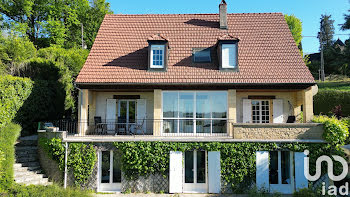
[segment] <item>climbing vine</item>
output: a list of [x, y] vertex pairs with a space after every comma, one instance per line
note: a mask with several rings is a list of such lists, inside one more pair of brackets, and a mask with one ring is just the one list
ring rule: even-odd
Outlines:
[[[302, 152], [306, 149], [310, 151], [310, 162], [311, 164], [315, 163], [317, 158], [322, 155], [337, 155], [344, 156], [344, 153], [340, 150], [331, 145], [322, 143], [318, 144], [294, 143], [257, 143], [247, 142], [227, 143], [217, 142], [199, 143], [195, 142], [191, 143], [165, 142], [117, 142], [115, 143], [116, 148], [122, 151], [122, 169], [124, 173], [124, 177], [128, 179], [135, 179], [141, 176], [147, 176], [153, 173], [160, 173], [167, 177], [169, 170], [169, 151], [176, 151], [204, 150], [209, 151], [220, 151], [221, 155], [221, 175], [224, 181], [230, 185], [235, 193], [240, 193], [247, 189], [255, 179], [256, 166], [255, 161], [256, 155], [256, 151], [260, 151], [287, 150], [295, 152]], [[342, 167], [335, 162], [335, 173], [341, 172]], [[315, 166], [310, 164], [310, 173], [315, 173]]]
[[[95, 164], [97, 160], [96, 152], [92, 144], [76, 143], [69, 143], [69, 147], [67, 163], [67, 168], [73, 172], [75, 186], [79, 186], [85, 183], [88, 179], [92, 173]], [[62, 171], [64, 171], [65, 159], [65, 148], [63, 144], [61, 139], [57, 138], [48, 139], [46, 138], [41, 138], [39, 141], [39, 145], [47, 152], [50, 158], [58, 162], [59, 168]]]

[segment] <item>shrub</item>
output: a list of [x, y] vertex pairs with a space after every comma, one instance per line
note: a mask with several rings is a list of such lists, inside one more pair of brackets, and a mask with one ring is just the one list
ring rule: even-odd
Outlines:
[[1, 163], [0, 174], [1, 174], [0, 179], [0, 190], [5, 190], [8, 188], [10, 188], [13, 183], [14, 178], [13, 177], [13, 170], [14, 160], [15, 154], [14, 145], [20, 133], [21, 129], [19, 125], [11, 123], [9, 123], [9, 124], [0, 129], [0, 152], [4, 152], [4, 159]]
[[315, 197], [317, 196], [315, 192], [309, 188], [302, 188], [304, 189], [300, 189], [300, 190], [293, 193], [293, 197]]
[[65, 189], [56, 185], [47, 186], [35, 185], [25, 186], [16, 184], [16, 185], [10, 188], [7, 193], [9, 196], [24, 197], [41, 197], [45, 196], [66, 197], [66, 196], [73, 197], [86, 197], [93, 196], [88, 192], [90, 191], [83, 191], [76, 188], [69, 188]]
[[350, 91], [329, 90], [319, 90], [318, 94], [314, 96], [314, 110], [315, 114], [328, 114], [332, 113], [331, 111], [337, 106], [341, 106], [342, 114], [344, 116], [350, 116]]
[[324, 140], [332, 144], [337, 146], [344, 145], [349, 135], [347, 124], [333, 116], [334, 117], [321, 116], [318, 116], [314, 117], [313, 122], [322, 123], [324, 124], [324, 131], [323, 136]]
[[23, 104], [24, 102], [30, 94], [33, 86], [33, 82], [30, 79], [26, 78], [15, 77], [8, 75], [4, 75], [0, 76], [0, 128], [4, 126], [8, 123], [12, 121], [12, 120], [15, 116], [17, 112]]

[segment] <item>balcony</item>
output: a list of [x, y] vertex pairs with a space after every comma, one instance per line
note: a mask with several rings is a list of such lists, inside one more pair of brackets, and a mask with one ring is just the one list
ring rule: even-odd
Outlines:
[[313, 123], [292, 123], [270, 124], [262, 124], [244, 123], [246, 124], [238, 123], [233, 123], [233, 139], [260, 140], [287, 140], [291, 139], [298, 140], [322, 140], [323, 128], [323, 124]]

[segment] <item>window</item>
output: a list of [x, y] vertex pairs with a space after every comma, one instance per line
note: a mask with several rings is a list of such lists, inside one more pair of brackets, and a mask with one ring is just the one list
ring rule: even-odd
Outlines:
[[268, 100], [252, 100], [252, 122], [255, 123], [270, 123], [270, 101]]
[[211, 61], [211, 52], [210, 48], [204, 49], [196, 48], [198, 49], [193, 49], [193, 62], [198, 63], [210, 63]]
[[151, 45], [151, 62], [150, 67], [153, 68], [164, 68], [164, 54], [165, 46], [163, 45]]
[[222, 133], [226, 133], [227, 113], [227, 92], [221, 92], [217, 91], [213, 92], [191, 91], [182, 91], [178, 92], [174, 91], [164, 91], [163, 94], [163, 133], [200, 133], [205, 134]]
[[222, 68], [236, 68], [237, 64], [237, 44], [222, 44]]
[[289, 151], [271, 151], [270, 154], [269, 174], [269, 178], [270, 184], [291, 184], [291, 152]]

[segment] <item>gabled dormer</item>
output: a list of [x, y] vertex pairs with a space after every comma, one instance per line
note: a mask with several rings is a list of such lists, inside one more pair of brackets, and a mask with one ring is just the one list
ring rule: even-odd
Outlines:
[[219, 37], [218, 40], [218, 45], [217, 50], [219, 61], [219, 69], [222, 71], [238, 71], [238, 45], [239, 39], [229, 34], [225, 34], [225, 35]]
[[148, 71], [166, 71], [167, 69], [168, 55], [168, 41], [165, 37], [160, 34], [155, 34], [148, 38], [148, 45], [149, 43], [148, 52]]

